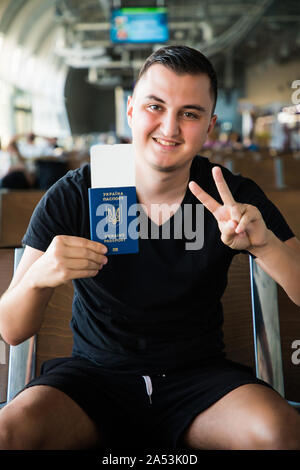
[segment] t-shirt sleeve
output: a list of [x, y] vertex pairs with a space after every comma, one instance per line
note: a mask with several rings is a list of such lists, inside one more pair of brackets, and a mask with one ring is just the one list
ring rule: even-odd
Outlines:
[[69, 172], [49, 189], [42, 198], [36, 207], [32, 215], [26, 232], [22, 240], [23, 245], [27, 245], [45, 252], [56, 235], [65, 235], [82, 236], [81, 219], [82, 221], [82, 198], [87, 196], [87, 188], [83, 195], [80, 183], [82, 178], [77, 170]]

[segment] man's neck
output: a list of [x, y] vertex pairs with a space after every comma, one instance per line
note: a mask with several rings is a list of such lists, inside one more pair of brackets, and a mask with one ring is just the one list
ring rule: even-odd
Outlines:
[[136, 165], [136, 186], [138, 198], [140, 203], [148, 205], [151, 204], [161, 204], [165, 203], [170, 204], [174, 202], [181, 202], [185, 194], [189, 180], [190, 170], [190, 166], [169, 172], [160, 171], [150, 168], [146, 171], [142, 168]]

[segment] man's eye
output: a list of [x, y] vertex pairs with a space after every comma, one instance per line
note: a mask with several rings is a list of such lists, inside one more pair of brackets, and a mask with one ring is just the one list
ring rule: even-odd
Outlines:
[[198, 115], [195, 114], [190, 112], [184, 112], [183, 115], [184, 118], [192, 120], [194, 119], [198, 119]]
[[158, 105], [152, 104], [153, 105], [149, 105], [148, 108], [149, 109], [152, 111], [157, 111], [161, 109], [162, 108]]

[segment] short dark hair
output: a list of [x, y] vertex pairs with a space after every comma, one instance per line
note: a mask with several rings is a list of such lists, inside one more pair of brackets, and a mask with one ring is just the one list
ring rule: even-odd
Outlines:
[[166, 46], [159, 49], [152, 53], [146, 60], [140, 70], [135, 86], [143, 75], [144, 75], [151, 66], [155, 64], [160, 64], [168, 68], [178, 74], [190, 74], [194, 75], [199, 74], [206, 74], [210, 81], [211, 94], [213, 101], [213, 113], [215, 108], [217, 99], [218, 89], [217, 75], [211, 62], [199, 50], [186, 46], [179, 45], [177, 46]]

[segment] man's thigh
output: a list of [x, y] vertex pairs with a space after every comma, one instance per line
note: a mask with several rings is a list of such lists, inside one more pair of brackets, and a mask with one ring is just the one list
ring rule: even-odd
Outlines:
[[300, 416], [279, 394], [270, 388], [257, 384], [245, 384], [233, 390], [197, 416], [188, 427], [183, 436], [183, 442], [189, 447], [200, 449], [300, 449]]
[[0, 449], [14, 449], [18, 450], [29, 449], [33, 450], [42, 449], [90, 449], [96, 446], [101, 446], [102, 438], [101, 432], [86, 413], [69, 397], [61, 391], [53, 387], [42, 385], [37, 385], [26, 389], [0, 410]]

